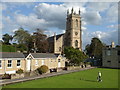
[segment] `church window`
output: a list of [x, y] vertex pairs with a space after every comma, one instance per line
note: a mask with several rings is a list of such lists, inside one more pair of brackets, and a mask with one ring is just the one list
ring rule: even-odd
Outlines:
[[78, 48], [78, 40], [76, 40], [75, 43], [75, 47]]
[[69, 31], [68, 36], [70, 36], [70, 32]]
[[78, 35], [78, 32], [75, 32], [75, 35]]
[[63, 48], [59, 47], [59, 51], [63, 50], [61, 49]]
[[76, 18], [76, 27], [78, 27], [78, 20]]

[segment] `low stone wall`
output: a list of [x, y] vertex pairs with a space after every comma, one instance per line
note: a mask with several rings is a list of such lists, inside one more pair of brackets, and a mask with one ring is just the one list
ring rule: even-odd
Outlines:
[[[71, 66], [66, 68], [69, 70], [77, 70], [82, 68], [82, 66]], [[90, 65], [86, 65], [86, 69], [88, 67], [92, 67]], [[84, 64], [83, 67], [84, 68], [85, 68]]]
[[11, 79], [23, 78], [24, 76], [24, 74], [12, 74], [11, 77]]

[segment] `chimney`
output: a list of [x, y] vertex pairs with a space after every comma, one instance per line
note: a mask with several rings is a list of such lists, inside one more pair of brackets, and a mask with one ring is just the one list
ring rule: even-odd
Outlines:
[[111, 47], [114, 48], [115, 48], [115, 43], [113, 42], [111, 42]]
[[56, 51], [56, 33], [54, 33], [54, 54]]

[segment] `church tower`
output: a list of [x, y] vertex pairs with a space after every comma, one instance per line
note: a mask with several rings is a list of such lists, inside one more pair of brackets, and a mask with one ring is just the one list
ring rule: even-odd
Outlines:
[[73, 7], [70, 14], [68, 9], [67, 13], [67, 17], [66, 26], [65, 41], [65, 46], [69, 46], [77, 49], [82, 50], [82, 45], [81, 32], [82, 32], [81, 29], [81, 23], [80, 10], [79, 11], [77, 15], [75, 11], [74, 13]]

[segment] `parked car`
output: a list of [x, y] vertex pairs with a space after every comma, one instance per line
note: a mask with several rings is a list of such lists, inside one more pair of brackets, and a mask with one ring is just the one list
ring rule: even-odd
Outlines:
[[57, 72], [57, 68], [52, 68], [54, 69], [50, 69], [50, 73], [55, 72]]

